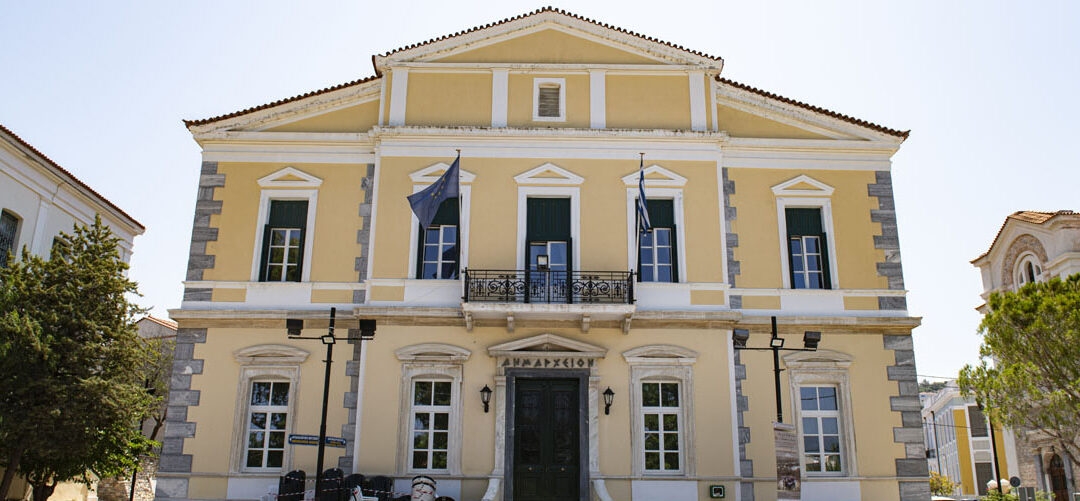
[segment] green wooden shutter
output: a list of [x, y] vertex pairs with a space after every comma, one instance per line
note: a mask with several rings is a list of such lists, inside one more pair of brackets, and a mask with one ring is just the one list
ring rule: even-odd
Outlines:
[[570, 202], [570, 198], [528, 198], [527, 203], [527, 241], [569, 241], [571, 237]]
[[829, 247], [826, 233], [819, 233], [822, 264], [823, 278], [823, 289], [832, 289], [830, 268], [829, 251]]
[[817, 208], [788, 208], [785, 210], [787, 222], [787, 232], [788, 236], [795, 236], [818, 235], [823, 233], [821, 218], [821, 209]]
[[262, 248], [262, 254], [260, 264], [259, 281], [266, 281], [267, 266], [271, 233], [271, 225], [268, 224], [264, 226]]

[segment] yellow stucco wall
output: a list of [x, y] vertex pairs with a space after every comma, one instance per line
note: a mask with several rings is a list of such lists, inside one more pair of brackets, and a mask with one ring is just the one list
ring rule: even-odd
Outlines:
[[367, 102], [319, 114], [270, 128], [265, 130], [272, 132], [364, 132], [370, 130], [372, 126], [377, 125], [380, 102], [377, 98]]
[[408, 77], [408, 86], [405, 119], [406, 125], [427, 126], [489, 126], [491, 122], [491, 105], [492, 77], [490, 73], [426, 73], [410, 70]]
[[754, 114], [723, 105], [717, 105], [717, 115], [719, 130], [725, 131], [733, 137], [789, 138], [794, 139], [830, 139], [826, 136], [817, 134], [807, 130], [779, 122]]
[[952, 409], [953, 417], [953, 422], [958, 426], [956, 430], [957, 450], [959, 460], [960, 474], [961, 492], [967, 494], [976, 494], [974, 468], [971, 462], [971, 450], [970, 441], [968, 437], [967, 422], [967, 418], [965, 410], [961, 408]]
[[606, 124], [608, 128], [657, 128], [690, 129], [690, 96], [688, 74], [658, 75], [625, 75], [609, 74], [606, 78]]
[[[283, 321], [281, 327], [270, 329], [246, 328], [208, 328], [206, 344], [195, 344], [194, 359], [204, 359], [203, 373], [192, 377], [191, 389], [200, 391], [199, 406], [188, 407], [188, 421], [198, 422], [195, 437], [184, 440], [184, 453], [193, 455], [192, 472], [235, 472], [238, 458], [229, 457], [234, 438], [234, 429], [238, 400], [242, 390], [239, 386], [241, 368], [233, 356], [238, 349], [265, 344], [288, 345], [307, 351], [311, 354], [300, 367], [299, 388], [292, 388], [290, 398], [296, 398], [297, 415], [290, 416], [292, 433], [318, 435], [322, 394], [325, 348], [317, 342], [289, 341], [285, 334]], [[339, 436], [347, 414], [342, 408], [342, 396], [348, 389], [348, 379], [345, 373], [345, 362], [352, 359], [352, 345], [341, 343], [335, 348], [327, 429], [330, 436]], [[195, 498], [224, 498], [225, 478], [192, 479], [190, 497]], [[295, 445], [290, 447], [290, 465], [286, 471], [296, 468], [314, 471], [317, 447]], [[336, 464], [344, 449], [329, 447], [326, 451], [326, 464]], [[303, 334], [318, 335], [323, 333], [320, 328]]]
[[304, 258], [311, 261], [311, 281], [350, 281], [355, 279], [354, 262], [360, 251], [356, 236], [364, 220], [358, 215], [358, 205], [364, 201], [360, 183], [366, 172], [366, 165], [278, 163], [231, 163], [223, 162], [218, 164], [218, 172], [226, 176], [225, 186], [215, 189], [215, 200], [223, 201], [221, 214], [211, 216], [210, 226], [219, 229], [217, 241], [207, 243], [207, 254], [215, 255], [215, 268], [204, 271], [204, 280], [235, 281], [250, 281], [255, 249], [255, 238], [258, 221], [261, 188], [257, 180], [289, 165], [323, 180], [318, 190], [317, 209], [312, 254]]
[[770, 187], [804, 174], [835, 188], [831, 198], [835, 248], [828, 249], [836, 257], [839, 288], [852, 289], [887, 289], [887, 279], [877, 275], [876, 263], [884, 261], [884, 251], [874, 248], [873, 236], [881, 234], [880, 224], [870, 221], [871, 210], [878, 209], [877, 198], [867, 195], [867, 185], [876, 183], [873, 171], [819, 170], [810, 171], [775, 169], [728, 168], [729, 179], [735, 183], [736, 191], [730, 197], [731, 205], [736, 207], [738, 216], [732, 225], [732, 231], [739, 235], [739, 245], [735, 250], [735, 259], [741, 263], [741, 273], [736, 280], [737, 286], [756, 288], [782, 288], [781, 248], [776, 198]]
[[441, 62], [456, 62], [512, 63], [526, 61], [537, 63], [599, 63], [622, 64], [660, 64], [657, 60], [600, 43], [591, 41], [556, 29], [543, 29], [496, 43], [434, 60]]
[[[513, 73], [508, 76], [507, 93], [507, 113], [508, 125], [512, 127], [567, 127], [588, 128], [590, 124], [590, 83], [588, 74], [563, 74]], [[533, 121], [534, 99], [534, 82], [535, 78], [565, 78], [566, 121]]]
[[[469, 238], [469, 267], [485, 269], [512, 269], [516, 267], [518, 219], [518, 194], [513, 177], [546, 162], [534, 159], [471, 158], [462, 158], [461, 168], [477, 175], [472, 185], [471, 232]], [[583, 270], [627, 269], [626, 187], [620, 178], [637, 170], [635, 161], [615, 160], [554, 159], [550, 162], [586, 178], [580, 188], [581, 234], [579, 241], [582, 260], [574, 266]], [[689, 179], [684, 189], [684, 207], [687, 215], [684, 226], [687, 277], [690, 282], [723, 282], [718, 251], [721, 241], [715, 162], [679, 161], [663, 161], [656, 163]], [[381, 160], [379, 180], [379, 207], [376, 219], [373, 278], [408, 278], [413, 271], [408, 270], [410, 233], [411, 210], [406, 199], [413, 189], [410, 173], [435, 163], [433, 158], [385, 157]]]

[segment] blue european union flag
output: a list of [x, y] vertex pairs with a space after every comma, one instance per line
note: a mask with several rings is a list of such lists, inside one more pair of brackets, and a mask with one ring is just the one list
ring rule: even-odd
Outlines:
[[458, 197], [459, 193], [459, 173], [460, 151], [457, 158], [439, 179], [433, 184], [421, 191], [407, 197], [408, 201], [422, 228], [427, 228], [431, 223], [441, 205], [445, 200]]

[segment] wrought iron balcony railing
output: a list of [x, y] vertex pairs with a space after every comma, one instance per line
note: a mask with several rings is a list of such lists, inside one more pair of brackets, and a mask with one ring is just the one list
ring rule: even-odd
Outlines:
[[482, 270], [466, 269], [464, 273], [465, 289], [463, 298], [465, 302], [542, 303], [586, 304], [633, 304], [633, 274], [629, 272], [595, 271], [513, 270]]

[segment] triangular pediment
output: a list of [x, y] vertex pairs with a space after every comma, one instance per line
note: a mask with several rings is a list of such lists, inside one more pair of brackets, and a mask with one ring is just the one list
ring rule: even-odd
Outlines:
[[553, 8], [544, 8], [528, 14], [475, 28], [397, 50], [374, 58], [377, 72], [398, 62], [574, 64], [624, 64], [689, 65], [719, 71], [723, 64], [721, 59]]
[[[658, 165], [652, 165], [644, 169], [646, 186], [669, 187], [680, 187], [685, 185], [688, 180], [686, 178], [672, 171]], [[639, 173], [635, 171], [621, 178], [626, 186], [636, 186], [639, 181]]]
[[539, 335], [498, 344], [488, 348], [489, 354], [494, 357], [539, 355], [569, 355], [589, 357], [602, 357], [606, 355], [607, 349], [599, 346], [549, 333]]
[[514, 179], [519, 184], [550, 184], [579, 185], [583, 183], [584, 178], [572, 172], [551, 163], [546, 163], [537, 167], [518, 175]]
[[263, 177], [258, 180], [258, 184], [263, 187], [274, 188], [311, 188], [320, 186], [323, 181], [319, 178], [289, 166]]
[[[417, 184], [430, 184], [436, 181], [448, 170], [450, 166], [444, 162], [440, 162], [413, 172], [409, 175], [411, 180]], [[463, 169], [459, 169], [461, 183], [471, 183], [475, 179], [476, 175]]]
[[830, 196], [834, 193], [834, 188], [807, 175], [801, 175], [776, 185], [771, 188], [775, 195], [780, 196]]

